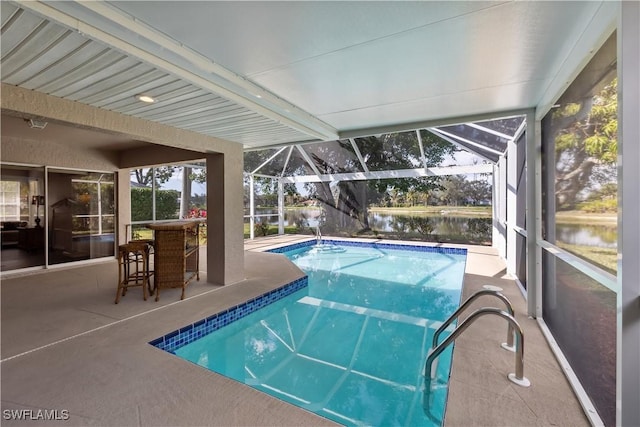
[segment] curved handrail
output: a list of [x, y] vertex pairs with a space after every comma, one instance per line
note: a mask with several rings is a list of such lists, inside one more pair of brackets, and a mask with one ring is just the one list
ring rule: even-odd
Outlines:
[[[481, 296], [486, 295], [491, 295], [501, 300], [505, 303], [508, 313], [514, 318], [514, 310], [508, 298], [501, 293], [494, 290], [482, 289], [470, 296], [436, 331], [433, 336], [432, 344], [432, 348], [435, 348], [438, 344], [438, 339], [441, 333], [474, 301]], [[511, 323], [508, 324], [508, 332], [507, 343], [503, 344], [503, 348], [513, 351], [513, 344], [514, 332]]]
[[515, 346], [515, 360], [516, 370], [515, 374], [509, 374], [508, 377], [511, 381], [521, 386], [528, 387], [531, 383], [523, 376], [524, 366], [524, 337], [522, 329], [513, 316], [506, 312], [495, 308], [483, 308], [475, 311], [467, 318], [457, 326], [455, 330], [441, 343], [435, 348], [431, 349], [425, 363], [425, 374], [435, 378], [435, 372], [432, 372], [432, 366], [434, 359], [440, 355], [449, 344], [450, 344], [463, 332], [479, 317], [490, 314], [497, 315], [507, 320], [513, 327], [516, 335]]

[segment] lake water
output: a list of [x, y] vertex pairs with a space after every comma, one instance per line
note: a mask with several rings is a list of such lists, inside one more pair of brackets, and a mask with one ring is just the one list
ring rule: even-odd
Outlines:
[[[422, 213], [385, 213], [371, 212], [369, 216], [369, 222], [372, 229], [382, 232], [388, 232], [400, 234], [414, 234], [431, 235], [443, 237], [469, 236], [469, 240], [490, 242], [492, 237], [491, 218], [437, 215]], [[604, 248], [617, 248], [617, 230], [615, 224], [556, 224], [556, 237], [558, 241], [574, 245], [590, 246]], [[315, 229], [320, 221], [321, 209], [298, 208], [285, 210], [285, 225], [294, 225]], [[274, 209], [257, 209], [256, 214], [273, 214], [278, 211]], [[267, 218], [271, 224], [277, 224], [277, 216], [273, 215]]]

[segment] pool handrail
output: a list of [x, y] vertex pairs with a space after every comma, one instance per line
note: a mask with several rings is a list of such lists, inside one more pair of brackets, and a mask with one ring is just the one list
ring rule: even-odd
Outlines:
[[[438, 345], [438, 339], [443, 331], [474, 301], [478, 298], [484, 295], [488, 295], [493, 296], [503, 301], [509, 314], [513, 317], [514, 315], [514, 311], [511, 303], [508, 298], [498, 291], [486, 289], [483, 289], [476, 292], [472, 295], [448, 318], [445, 321], [436, 331], [433, 336], [432, 345], [432, 349]], [[508, 331], [507, 342], [501, 344], [502, 348], [512, 352], [515, 351], [514, 344], [514, 331], [511, 323], [508, 324]]]
[[455, 328], [453, 332], [441, 343], [435, 348], [430, 349], [425, 365], [425, 378], [428, 374], [431, 378], [435, 378], [436, 370], [437, 365], [433, 365], [435, 358], [439, 356], [449, 344], [450, 344], [478, 318], [485, 315], [491, 314], [496, 315], [505, 319], [513, 326], [516, 336], [515, 343], [515, 373], [508, 374], [508, 379], [516, 384], [525, 387], [530, 387], [530, 381], [524, 375], [524, 335], [522, 329], [513, 316], [506, 312], [496, 308], [491, 308], [485, 307], [475, 311]]

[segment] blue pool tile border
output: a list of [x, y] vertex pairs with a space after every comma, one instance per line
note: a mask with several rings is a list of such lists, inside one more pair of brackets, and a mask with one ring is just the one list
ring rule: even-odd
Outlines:
[[[370, 247], [374, 248], [408, 250], [422, 252], [427, 252], [448, 254], [467, 255], [467, 248], [461, 248], [440, 247], [404, 244], [370, 242], [360, 242], [336, 240], [327, 239], [323, 239], [322, 244], [341, 246]], [[314, 240], [307, 241], [273, 249], [266, 251], [272, 253], [282, 253], [316, 245], [316, 241]]]
[[242, 318], [266, 306], [308, 286], [308, 277], [305, 276], [290, 283], [247, 301], [183, 327], [151, 341], [148, 343], [158, 348], [173, 353], [179, 348], [203, 337], [208, 334]]
[[[177, 349], [250, 314], [299, 290], [308, 286], [308, 278], [305, 276], [290, 283], [245, 302], [188, 325], [149, 342], [153, 346], [174, 354]], [[449, 254], [467, 255], [467, 248], [452, 248], [390, 243], [345, 241], [339, 240], [323, 239], [323, 244], [340, 246], [369, 247], [384, 249], [394, 249]], [[266, 251], [273, 253], [282, 253], [315, 245], [315, 240], [307, 241], [273, 249]]]

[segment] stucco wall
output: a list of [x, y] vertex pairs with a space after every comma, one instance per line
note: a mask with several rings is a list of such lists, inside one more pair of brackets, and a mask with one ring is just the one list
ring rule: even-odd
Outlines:
[[19, 163], [44, 166], [42, 165], [87, 170], [91, 170], [111, 172], [115, 172], [118, 168], [118, 157], [116, 153], [103, 153], [90, 150], [72, 149], [70, 147], [47, 141], [25, 139], [10, 137], [3, 137], [0, 155], [0, 159], [4, 162]]
[[[209, 176], [208, 192], [215, 188], [212, 201], [208, 205], [210, 222], [208, 232], [216, 237], [207, 241], [207, 259], [208, 281], [220, 284], [234, 283], [244, 278], [243, 201], [242, 181], [243, 159], [243, 146], [239, 144], [92, 107], [9, 85], [2, 84], [1, 108], [4, 113], [52, 120], [126, 136], [136, 140], [159, 144], [156, 148], [135, 149], [127, 152], [104, 152], [96, 150], [81, 150], [36, 139], [3, 138], [0, 159], [5, 162], [118, 172], [118, 200], [119, 242], [123, 239], [124, 224], [130, 223], [130, 188], [127, 168], [200, 158], [206, 158]], [[180, 153], [176, 148], [190, 151]]]

